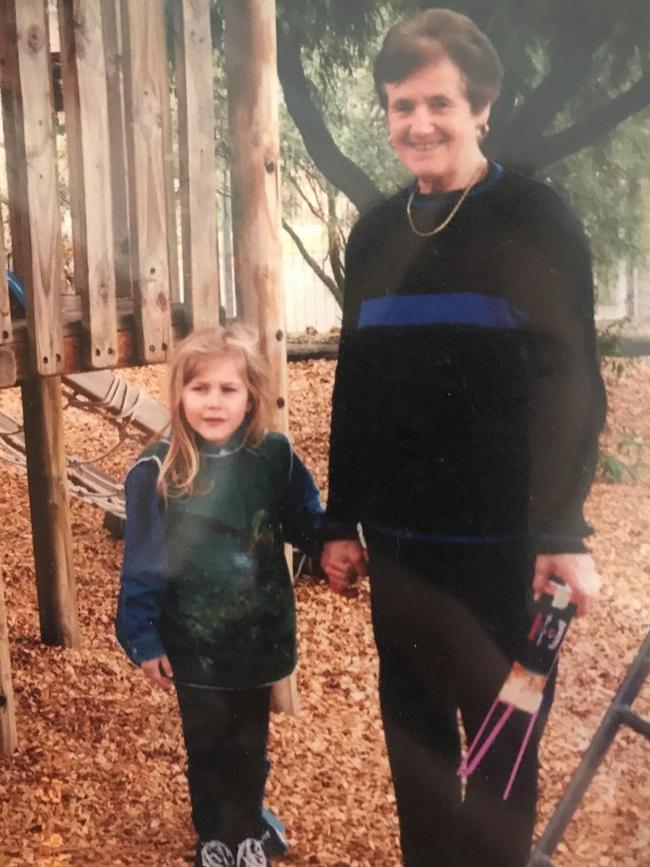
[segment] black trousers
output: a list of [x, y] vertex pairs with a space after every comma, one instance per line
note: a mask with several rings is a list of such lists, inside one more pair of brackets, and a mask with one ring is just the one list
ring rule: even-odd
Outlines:
[[270, 687], [236, 690], [207, 689], [176, 685], [188, 762], [188, 776], [193, 822], [200, 839], [204, 841], [218, 839], [236, 851], [237, 844], [249, 837], [260, 838], [263, 797], [268, 770], [267, 745], [270, 705]]
[[520, 544], [474, 545], [387, 542], [368, 537], [373, 625], [380, 663], [380, 700], [388, 752], [395, 790], [405, 867], [522, 867], [527, 863], [534, 826], [537, 791], [537, 743], [552, 700], [553, 682], [549, 686], [537, 729], [530, 741], [508, 802], [502, 796], [530, 717], [517, 710], [466, 785], [464, 793], [457, 772], [461, 754], [459, 714], [469, 741], [473, 737], [492, 704], [514, 660], [522, 650], [530, 624], [530, 589], [533, 561], [526, 547]]

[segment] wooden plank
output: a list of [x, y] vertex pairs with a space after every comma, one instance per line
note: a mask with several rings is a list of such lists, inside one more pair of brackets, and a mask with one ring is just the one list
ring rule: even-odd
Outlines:
[[126, 135], [131, 196], [129, 209], [132, 216], [132, 249], [136, 322], [141, 361], [148, 363], [166, 360], [171, 342], [168, 206], [163, 125], [163, 101], [169, 94], [161, 92], [161, 66], [166, 60], [163, 20], [164, 8], [157, 0], [121, 0], [121, 19], [124, 56], [124, 75]]
[[[63, 375], [85, 371], [82, 354], [82, 339], [79, 333], [64, 336], [63, 347]], [[136, 351], [133, 330], [117, 330], [117, 346], [118, 366], [130, 366], [140, 364]], [[31, 376], [31, 367], [29, 361], [27, 343], [22, 339], [19, 331], [13, 344], [5, 349], [11, 352], [15, 361], [16, 381], [21, 382]]]
[[271, 710], [277, 713], [288, 713], [295, 716], [298, 715], [300, 706], [296, 675], [292, 674], [273, 684], [271, 694]]
[[[279, 173], [279, 134], [277, 92], [275, 0], [224, 0], [225, 53], [228, 93], [231, 160], [233, 233], [238, 316], [257, 328], [262, 349], [269, 363], [273, 412], [269, 425], [274, 429], [284, 431], [288, 429], [286, 339], [282, 279], [281, 224]], [[299, 709], [295, 675], [273, 686], [274, 709], [296, 715]], [[290, 550], [284, 549], [291, 568]]]
[[86, 364], [89, 368], [113, 367], [117, 362], [117, 320], [107, 94], [100, 0], [58, 0], [65, 120], [69, 159], [71, 209], [74, 245], [75, 286], [82, 299], [82, 318], [89, 341]]
[[17, 743], [17, 735], [14, 698], [12, 685], [9, 640], [4, 591], [4, 585], [0, 574], [0, 754], [8, 755], [15, 750]]
[[[25, 163], [20, 157], [20, 152], [24, 150], [24, 142], [19, 121], [21, 116], [20, 103], [14, 96], [20, 89], [16, 50], [6, 48], [16, 41], [15, 21], [10, 18], [9, 11], [10, 0], [0, 0], [0, 89], [0, 96], [2, 104], [2, 118], [5, 143], [5, 158], [8, 197], [17, 203], [24, 186]], [[14, 260], [23, 261], [32, 255], [29, 246], [29, 219], [26, 210], [16, 206], [9, 213], [9, 221], [11, 250]], [[11, 142], [15, 142], [15, 147], [11, 147]]]
[[[30, 369], [27, 354], [27, 343], [21, 339], [21, 332], [17, 331], [14, 342], [0, 350], [0, 379], [4, 364], [7, 371], [11, 370], [12, 382], [7, 381], [6, 386], [0, 383], [0, 388], [7, 387], [28, 377]], [[78, 332], [64, 335], [64, 376], [85, 372], [82, 355], [82, 340]], [[117, 335], [118, 359], [118, 367], [127, 367], [139, 364], [136, 352], [133, 330], [119, 329]], [[288, 359], [299, 361], [308, 358], [328, 358], [335, 359], [337, 354], [337, 345], [316, 345], [312, 351], [297, 344], [290, 344], [288, 348]], [[186, 334], [181, 310], [173, 329], [172, 346], [178, 339], [182, 339]], [[650, 355], [650, 346], [646, 343], [644, 350], [640, 354]]]
[[170, 417], [168, 409], [135, 386], [131, 385], [112, 371], [93, 371], [64, 377], [63, 382], [77, 393], [104, 406], [113, 414], [122, 418], [127, 418], [132, 425], [142, 432], [151, 436], [162, 433], [169, 425]]
[[17, 376], [15, 357], [9, 345], [13, 339], [13, 330], [11, 318], [6, 268], [7, 264], [4, 242], [4, 232], [0, 215], [0, 388], [8, 387], [15, 384]]
[[233, 233], [238, 315], [258, 329], [263, 350], [270, 363], [274, 412], [272, 427], [279, 430], [287, 430], [287, 391], [286, 346], [280, 232], [279, 141], [274, 0], [224, 0], [225, 48], [230, 127]]
[[193, 329], [214, 326], [219, 323], [219, 268], [217, 244], [217, 187], [215, 145], [212, 46], [210, 36], [210, 0], [181, 0], [174, 4], [176, 82], [178, 101], [180, 168], [181, 219], [183, 251], [184, 299]]
[[0, 0], [0, 53], [4, 61], [2, 81], [4, 122], [13, 259], [13, 267], [26, 289], [28, 326], [34, 367], [40, 374], [53, 374], [60, 370], [63, 362], [61, 310], [61, 294], [64, 280], [57, 175], [50, 60], [45, 4], [41, 0]]
[[131, 253], [131, 222], [129, 208], [128, 179], [128, 167], [125, 126], [121, 26], [121, 0], [102, 0], [101, 5], [105, 57], [106, 81], [108, 99], [109, 137], [113, 224], [116, 294], [118, 298], [131, 297], [133, 292]]
[[17, 377], [17, 366], [15, 356], [11, 346], [2, 346], [0, 349], [0, 388], [11, 387], [16, 383]]
[[8, 286], [7, 279], [7, 260], [4, 242], [4, 229], [1, 213], [0, 216], [0, 346], [12, 341], [12, 326]]
[[[163, 133], [164, 161], [168, 227], [169, 287], [170, 298], [172, 303], [179, 303], [181, 299], [179, 261], [178, 226], [177, 199], [175, 182], [176, 172], [176, 159], [173, 143], [173, 130], [171, 106], [171, 87], [169, 75], [169, 66], [166, 54], [161, 57], [160, 70], [160, 92], [163, 96], [161, 103], [161, 117]], [[163, 28], [163, 43], [167, 52], [166, 29], [161, 16], [160, 23]]]
[[24, 431], [27, 459], [28, 481], [41, 637], [43, 643], [76, 648], [80, 641], [72, 558], [72, 537], [67, 487], [67, 468], [65, 451], [60, 377], [32, 378], [22, 383], [22, 396], [24, 412]]
[[[82, 329], [80, 319], [80, 300], [78, 296], [68, 296], [64, 298], [63, 309], [64, 330], [63, 351], [63, 374], [81, 372], [87, 369], [82, 356]], [[133, 303], [130, 299], [118, 299], [117, 366], [128, 366], [140, 364], [139, 356], [136, 350], [136, 338], [133, 313]], [[14, 323], [14, 341], [6, 347], [15, 357], [17, 378], [22, 380], [34, 374], [27, 351], [28, 348], [25, 321], [20, 319]], [[172, 330], [173, 340], [179, 339], [188, 334], [182, 305], [175, 305], [172, 309]]]

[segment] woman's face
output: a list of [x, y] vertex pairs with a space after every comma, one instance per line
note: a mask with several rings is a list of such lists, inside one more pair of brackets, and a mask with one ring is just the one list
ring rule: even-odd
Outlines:
[[387, 99], [387, 115], [390, 141], [403, 165], [417, 177], [420, 192], [427, 193], [460, 189], [470, 183], [485, 162], [478, 145], [480, 127], [487, 123], [490, 111], [489, 105], [474, 115], [466, 95], [465, 81], [458, 67], [445, 56], [438, 61], [418, 70], [400, 82], [385, 84]]

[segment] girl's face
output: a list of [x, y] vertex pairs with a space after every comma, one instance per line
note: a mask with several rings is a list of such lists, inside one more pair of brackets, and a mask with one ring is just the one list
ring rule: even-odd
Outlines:
[[233, 357], [225, 356], [205, 362], [183, 388], [181, 402], [185, 417], [191, 428], [206, 441], [218, 445], [223, 445], [242, 424], [251, 405], [247, 386], [242, 376], [240, 364]]
[[445, 56], [438, 61], [418, 70], [400, 82], [385, 84], [387, 99], [387, 116], [390, 141], [400, 161], [417, 179], [421, 193], [443, 192], [462, 188], [469, 183], [484, 159], [479, 149], [477, 134], [479, 128], [486, 123], [490, 112], [489, 105], [475, 115], [466, 96], [465, 81], [458, 67]]

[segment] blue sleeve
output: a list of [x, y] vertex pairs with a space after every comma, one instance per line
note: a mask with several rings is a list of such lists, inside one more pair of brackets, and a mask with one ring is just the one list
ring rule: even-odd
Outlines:
[[116, 634], [119, 642], [133, 663], [137, 665], [144, 661], [163, 655], [165, 651], [157, 628], [167, 587], [167, 555], [164, 522], [160, 506], [160, 498], [156, 490], [159, 469], [156, 460], [147, 460], [135, 465], [128, 474], [125, 483], [126, 509], [126, 523], [123, 561], [120, 579], [120, 590], [116, 622]]
[[319, 555], [322, 548], [323, 510], [318, 489], [310, 473], [293, 450], [288, 489], [284, 505], [282, 517], [285, 539], [308, 555]]

